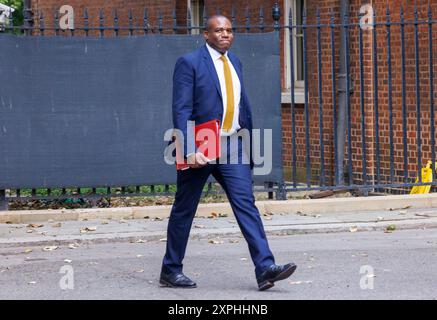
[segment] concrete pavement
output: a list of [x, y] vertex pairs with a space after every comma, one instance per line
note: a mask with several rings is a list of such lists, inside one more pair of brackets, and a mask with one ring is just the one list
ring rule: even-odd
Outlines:
[[[168, 218], [156, 218], [136, 219], [120, 216], [116, 218], [96, 214], [80, 221], [62, 221], [50, 220], [43, 222], [8, 224], [0, 224], [0, 247], [48, 245], [70, 245], [76, 243], [138, 242], [156, 240], [165, 241]], [[398, 207], [392, 206], [391, 208], [386, 204], [387, 209], [383, 210], [367, 211], [335, 212], [313, 213], [297, 211], [293, 213], [275, 212], [261, 213], [267, 235], [285, 235], [319, 233], [372, 231], [391, 232], [404, 229], [437, 228], [437, 209], [430, 208]], [[242, 235], [233, 215], [215, 210], [204, 211], [202, 216], [195, 218], [191, 233], [191, 238], [206, 238], [219, 242], [221, 237]], [[109, 209], [98, 209], [103, 211]]]

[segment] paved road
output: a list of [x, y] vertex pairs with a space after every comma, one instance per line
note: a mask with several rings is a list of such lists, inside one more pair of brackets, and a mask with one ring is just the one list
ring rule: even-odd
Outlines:
[[[263, 299], [437, 299], [437, 229], [398, 231], [392, 233], [372, 232], [338, 233], [285, 236], [269, 236], [270, 244], [279, 264], [294, 260], [298, 265], [298, 269], [290, 279], [280, 282], [268, 292], [258, 292], [248, 251], [244, 240], [238, 237], [218, 239], [216, 244], [209, 243], [207, 238], [190, 240], [185, 265], [185, 273], [197, 281], [199, 288], [187, 290], [159, 288], [157, 281], [165, 242], [91, 244], [72, 249], [64, 245], [52, 251], [43, 251], [43, 247], [22, 247], [0, 248], [0, 299]], [[74, 283], [74, 289], [61, 290], [60, 280], [65, 288]], [[73, 282], [65, 279], [73, 270]]]

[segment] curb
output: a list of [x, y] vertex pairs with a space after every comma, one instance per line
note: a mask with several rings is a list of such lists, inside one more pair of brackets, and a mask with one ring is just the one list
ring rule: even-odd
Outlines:
[[[395, 210], [405, 208], [417, 209], [430, 208], [437, 208], [437, 194], [427, 194], [423, 195], [404, 195], [382, 196], [351, 198], [340, 198], [297, 200], [273, 201], [258, 201], [256, 204], [261, 214], [268, 213], [280, 213], [293, 214], [300, 213], [309, 214], [342, 213]], [[86, 219], [90, 220], [97, 219], [142, 219], [147, 217], [152, 218], [167, 218], [171, 210], [171, 206], [147, 206], [143, 207], [103, 208], [44, 210], [32, 210], [0, 211], [0, 223], [19, 223], [42, 222], [50, 220], [57, 221], [80, 221]], [[212, 212], [233, 215], [232, 210], [229, 203], [215, 203], [211, 204], [199, 204], [196, 217], [205, 217], [210, 216]]]
[[[370, 222], [348, 223], [343, 223], [301, 224], [281, 226], [265, 226], [265, 231], [267, 235], [274, 236], [283, 236], [324, 233], [340, 233], [345, 232], [350, 233], [356, 233], [370, 231], [379, 231], [384, 232], [388, 226], [396, 226], [395, 232], [399, 230], [424, 229], [430, 229], [437, 228], [437, 218], [430, 218], [428, 219], [419, 219], [399, 221]], [[41, 237], [32, 239], [22, 238], [16, 238], [0, 240], [1, 247], [15, 247], [38, 246], [56, 245], [61, 246], [73, 243], [84, 244], [121, 243], [130, 242], [134, 243], [139, 240], [150, 241], [159, 241], [166, 237], [166, 231], [162, 231], [146, 232], [117, 233], [82, 235], [75, 235], [61, 236], [54, 238], [45, 238]], [[203, 239], [220, 238], [237, 237], [242, 238], [242, 234], [238, 228], [221, 228], [215, 229], [191, 230], [190, 239]], [[357, 230], [352, 232], [351, 227]]]

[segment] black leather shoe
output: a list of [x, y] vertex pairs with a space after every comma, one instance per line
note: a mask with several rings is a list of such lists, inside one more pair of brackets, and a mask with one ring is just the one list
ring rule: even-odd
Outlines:
[[262, 291], [266, 290], [274, 286], [274, 282], [281, 280], [283, 280], [287, 278], [293, 274], [297, 267], [294, 263], [290, 263], [285, 265], [272, 265], [265, 270], [257, 279], [259, 290]]
[[176, 273], [166, 274], [162, 272], [160, 278], [159, 282], [161, 286], [176, 288], [195, 288], [197, 287], [196, 283], [187, 277], [182, 273]]

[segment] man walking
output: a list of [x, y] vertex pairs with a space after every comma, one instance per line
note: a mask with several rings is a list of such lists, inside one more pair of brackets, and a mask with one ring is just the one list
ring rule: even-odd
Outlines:
[[[232, 150], [230, 142], [240, 129], [252, 130], [251, 110], [243, 82], [241, 61], [228, 51], [233, 41], [232, 23], [224, 16], [216, 15], [208, 19], [204, 36], [206, 44], [195, 51], [177, 59], [173, 79], [173, 118], [174, 128], [182, 132], [185, 140], [184, 154], [190, 164], [190, 169], [177, 171], [177, 190], [168, 225], [166, 250], [161, 271], [160, 284], [164, 286], [187, 288], [195, 288], [197, 284], [182, 273], [182, 264], [192, 223], [207, 178], [212, 174], [225, 191], [239, 226], [247, 242], [254, 265], [259, 290], [265, 290], [273, 287], [275, 282], [289, 277], [296, 269], [296, 264], [276, 265], [268, 244], [258, 209], [256, 208], [252, 188], [252, 163], [229, 161], [233, 156], [239, 158], [239, 154], [243, 153], [241, 145], [237, 146], [236, 150]], [[200, 152], [187, 150], [187, 121], [193, 121], [199, 124], [215, 119], [222, 121], [220, 133], [223, 147], [227, 149], [225, 162], [209, 163], [207, 158]]]

